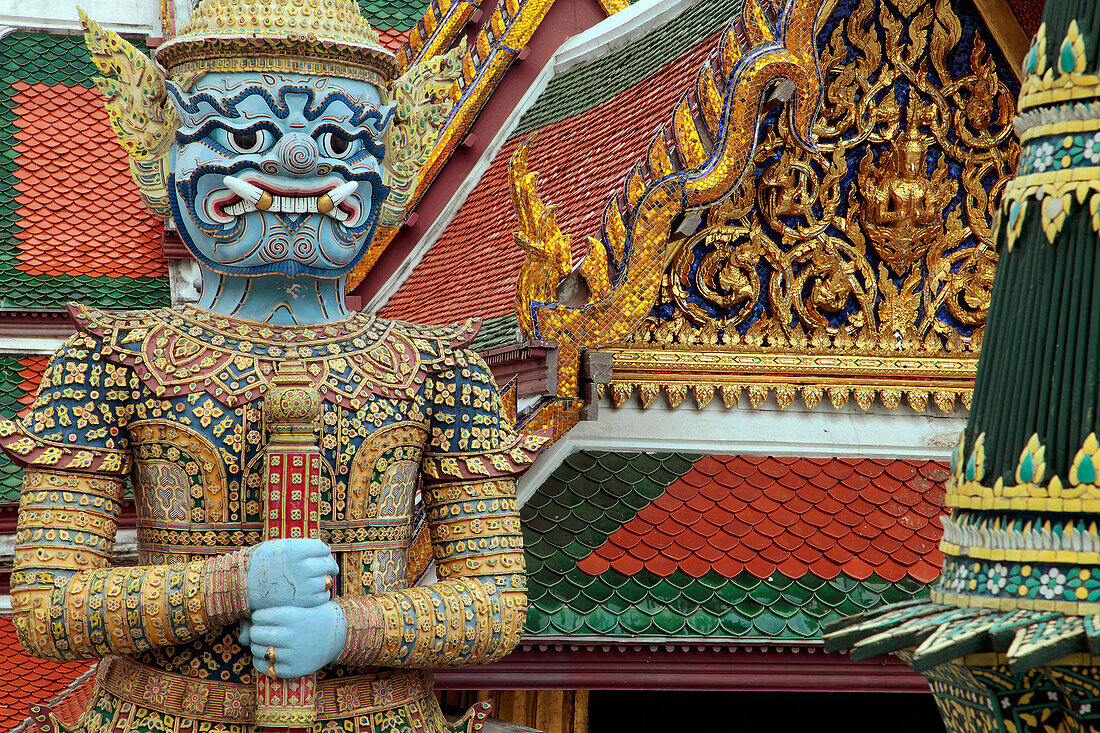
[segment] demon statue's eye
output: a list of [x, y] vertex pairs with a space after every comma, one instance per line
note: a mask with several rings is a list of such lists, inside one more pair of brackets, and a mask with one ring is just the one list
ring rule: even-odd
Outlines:
[[236, 131], [223, 128], [219, 126], [211, 130], [209, 134], [211, 139], [222, 148], [231, 153], [246, 155], [263, 153], [273, 145], [276, 137], [271, 131], [264, 129], [254, 129], [246, 131]]
[[263, 139], [263, 135], [259, 134], [259, 131], [254, 130], [247, 132], [233, 132], [229, 134], [228, 139], [231, 147], [239, 153], [244, 154], [248, 154], [258, 152], [262, 149]]
[[251, 132], [232, 132], [229, 136], [229, 144], [233, 146], [238, 153], [254, 153], [260, 150], [260, 135], [257, 135], [255, 129]]
[[354, 152], [356, 145], [356, 141], [351, 140], [335, 132], [323, 132], [317, 139], [320, 151], [325, 157], [341, 159], [348, 157]]

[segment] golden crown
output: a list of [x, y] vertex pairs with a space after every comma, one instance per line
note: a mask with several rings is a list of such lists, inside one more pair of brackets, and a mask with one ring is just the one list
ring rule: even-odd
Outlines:
[[365, 80], [383, 87], [396, 75], [396, 57], [380, 44], [378, 34], [362, 16], [355, 0], [202, 0], [178, 35], [157, 49], [155, 58], [167, 71], [169, 77], [187, 84], [205, 73], [264, 72], [330, 76]]

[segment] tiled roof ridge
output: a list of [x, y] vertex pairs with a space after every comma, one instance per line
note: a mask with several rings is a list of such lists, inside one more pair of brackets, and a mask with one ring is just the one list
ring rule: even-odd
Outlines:
[[[590, 60], [584, 61], [553, 77], [535, 102], [524, 113], [509, 139], [523, 137], [535, 130], [592, 109], [642, 81], [718, 32], [744, 0], [702, 0], [685, 9], [681, 14], [654, 28], [647, 33]], [[716, 23], [715, 18], [723, 19]]]
[[[0, 192], [0, 308], [62, 308], [69, 300], [83, 300], [107, 307], [138, 307], [164, 304], [169, 298], [167, 277], [96, 277], [85, 274], [59, 274], [60, 268], [49, 266], [47, 260], [65, 256], [64, 250], [55, 250], [53, 241], [36, 240], [29, 256], [20, 245], [26, 216], [33, 215], [26, 194], [8, 186]], [[16, 138], [19, 107], [17, 96], [30, 90], [90, 89], [94, 72], [81, 37], [22, 31], [14, 31], [0, 38], [0, 173], [22, 185], [38, 186], [47, 205], [56, 196], [67, 195], [66, 187], [49, 172], [36, 184], [28, 184], [29, 176], [40, 176], [41, 161], [31, 161], [38, 167], [23, 169], [16, 146], [29, 144]], [[119, 189], [133, 186], [124, 162], [105, 182], [92, 182], [101, 188], [109, 188], [105, 198], [111, 206], [118, 206]], [[95, 142], [96, 149], [107, 155], [118, 147], [112, 140]], [[108, 175], [94, 166], [82, 168], [82, 174], [95, 178]], [[84, 234], [70, 226], [64, 229], [66, 243]], [[87, 118], [84, 106], [102, 107], [97, 99], [82, 106], [77, 121]], [[96, 138], [111, 134], [104, 121]], [[42, 100], [28, 100], [27, 108], [37, 108]], [[114, 242], [115, 231], [108, 237], [100, 237], [99, 242]], [[141, 208], [135, 192], [133, 202], [140, 216]], [[40, 130], [29, 137], [50, 137]], [[35, 236], [46, 235], [47, 230], [39, 229]]]
[[[33, 84], [20, 81], [13, 84], [18, 143], [12, 148], [18, 165], [16, 186], [20, 231], [14, 236], [21, 241], [18, 268], [32, 275], [52, 276], [58, 274], [118, 277], [167, 277], [167, 265], [160, 248], [162, 222], [142, 205], [137, 189], [130, 178], [126, 154], [110, 130], [99, 90], [80, 86]], [[81, 217], [80, 234], [74, 237], [69, 224], [73, 216]], [[71, 164], [78, 151], [85, 157], [80, 168]], [[63, 124], [67, 134], [60, 136], [52, 134]], [[57, 256], [65, 252], [67, 259]]]

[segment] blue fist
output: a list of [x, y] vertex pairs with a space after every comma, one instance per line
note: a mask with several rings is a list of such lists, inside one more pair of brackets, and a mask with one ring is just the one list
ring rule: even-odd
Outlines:
[[310, 608], [326, 603], [331, 595], [327, 588], [328, 578], [337, 574], [339, 567], [328, 546], [320, 540], [308, 539], [282, 539], [263, 542], [251, 550], [246, 573], [246, 584], [250, 610], [254, 612], [263, 609], [287, 606]]
[[272, 666], [277, 677], [283, 679], [302, 677], [313, 673], [336, 660], [343, 651], [346, 634], [346, 622], [343, 612], [337, 604], [329, 602], [312, 608], [283, 607], [263, 609], [252, 614], [251, 621], [242, 622], [240, 638], [241, 645], [250, 647], [253, 658], [253, 665], [258, 673], [265, 674]]

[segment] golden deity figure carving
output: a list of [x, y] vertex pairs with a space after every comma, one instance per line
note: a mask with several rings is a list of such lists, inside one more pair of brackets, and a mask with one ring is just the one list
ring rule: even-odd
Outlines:
[[896, 275], [904, 275], [922, 259], [943, 229], [942, 213], [946, 205], [954, 198], [956, 186], [950, 181], [946, 164], [941, 157], [931, 176], [927, 171], [928, 157], [931, 140], [918, 129], [924, 115], [913, 114], [916, 104], [911, 104], [906, 129], [881, 155], [876, 166], [870, 150], [861, 162], [859, 180], [863, 195], [862, 219], [870, 239], [879, 255]]

